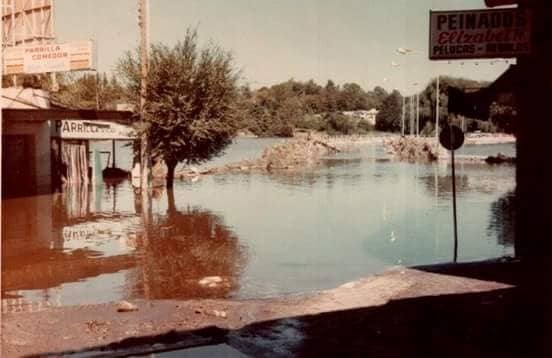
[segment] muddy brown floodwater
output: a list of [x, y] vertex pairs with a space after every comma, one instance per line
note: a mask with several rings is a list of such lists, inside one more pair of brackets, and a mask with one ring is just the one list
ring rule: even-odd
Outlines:
[[[207, 176], [188, 181], [178, 181], [171, 196], [161, 187], [152, 192], [150, 212], [143, 208], [141, 195], [136, 194], [128, 181], [104, 183], [93, 187], [70, 186], [61, 194], [6, 199], [2, 201], [2, 312], [41, 311], [49, 307], [107, 303], [122, 300], [261, 298], [329, 289], [397, 265], [416, 265], [449, 262], [452, 257], [450, 180], [448, 164], [414, 164], [390, 162], [381, 147], [369, 145], [352, 153], [344, 153], [325, 159], [323, 165], [307, 172], [253, 173]], [[458, 167], [458, 197], [460, 232], [459, 261], [479, 260], [512, 254], [513, 238], [509, 229], [513, 223], [511, 212], [512, 192], [515, 186], [515, 167], [466, 164]], [[263, 140], [246, 142], [244, 151], [250, 154], [263, 148]], [[202, 279], [211, 276], [218, 277], [215, 285], [201, 284]]]

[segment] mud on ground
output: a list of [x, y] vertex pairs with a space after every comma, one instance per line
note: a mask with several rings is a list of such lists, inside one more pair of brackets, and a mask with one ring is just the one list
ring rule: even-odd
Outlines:
[[[417, 332], [408, 329], [412, 319], [420, 319], [416, 315], [407, 322], [401, 322], [401, 310], [411, 315], [417, 312], [411, 305], [392, 311], [392, 317], [379, 317], [381, 310], [396, 302], [427, 297], [447, 297], [451, 295], [482, 295], [479, 300], [501, 303], [512, 285], [488, 280], [495, 276], [480, 279], [427, 271], [397, 267], [380, 274], [346, 284], [334, 289], [310, 294], [288, 296], [257, 300], [132, 301], [139, 309], [131, 312], [117, 312], [117, 303], [49, 309], [41, 312], [4, 314], [2, 325], [2, 357], [14, 357], [49, 354], [55, 355], [79, 352], [89, 355], [123, 355], [139, 352], [153, 352], [205, 344], [225, 342], [247, 354], [258, 356], [310, 355], [325, 349], [352, 353], [365, 352], [377, 353], [377, 349], [385, 349], [386, 344], [381, 331], [394, 335], [400, 331]], [[362, 344], [368, 335], [378, 341], [368, 346]], [[366, 321], [366, 314], [377, 318]]]

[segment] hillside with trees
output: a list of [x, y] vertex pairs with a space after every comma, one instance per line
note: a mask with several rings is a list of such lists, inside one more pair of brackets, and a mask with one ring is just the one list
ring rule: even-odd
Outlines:
[[302, 82], [291, 79], [285, 82], [268, 87], [252, 90], [246, 86], [242, 87], [240, 91], [240, 120], [242, 129], [246, 129], [259, 136], [292, 136], [294, 129], [304, 129], [325, 131], [346, 134], [365, 132], [372, 129], [367, 121], [355, 121], [341, 113], [345, 111], [368, 110], [374, 108], [381, 108], [384, 101], [389, 95], [383, 87], [376, 87], [371, 91], [366, 91], [359, 85], [355, 83], [347, 83], [341, 86], [337, 85], [329, 79], [323, 87], [312, 80], [306, 82]]
[[[400, 132], [401, 124], [403, 95], [398, 91], [387, 92], [384, 88], [377, 86], [371, 90], [366, 90], [356, 83], [335, 84], [331, 79], [323, 86], [311, 80], [303, 82], [291, 79], [278, 84], [252, 89], [246, 85], [240, 86], [233, 105], [237, 112], [236, 121], [239, 129], [260, 136], [292, 136], [296, 130], [306, 130], [321, 131], [331, 134], [364, 134], [373, 130], [389, 132]], [[129, 103], [124, 87], [115, 75], [108, 76], [104, 73], [87, 73], [81, 74], [57, 74], [60, 91], [52, 92], [53, 103], [59, 106], [77, 109], [115, 109], [118, 103]], [[492, 103], [488, 118], [469, 118], [451, 114], [452, 121], [463, 126], [466, 131], [499, 132], [513, 133], [515, 129], [514, 125], [517, 114], [514, 102], [508, 105]], [[433, 135], [436, 109], [436, 79], [432, 79], [419, 94], [420, 107], [419, 130], [422, 135]], [[486, 87], [490, 83], [461, 78], [440, 76], [440, 126], [449, 118], [448, 107], [448, 88], [452, 86], [458, 89], [472, 91]], [[49, 76], [18, 76], [18, 86], [48, 89], [52, 85]], [[355, 120], [341, 113], [347, 111], [369, 110], [373, 108], [379, 111], [375, 126], [364, 120]], [[405, 133], [410, 133], [410, 102], [406, 97]], [[4, 78], [4, 86], [9, 86], [11, 81]]]

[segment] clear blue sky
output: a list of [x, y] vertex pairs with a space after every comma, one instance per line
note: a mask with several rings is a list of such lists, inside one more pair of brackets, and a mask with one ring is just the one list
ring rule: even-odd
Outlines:
[[[403, 92], [412, 92], [414, 83], [425, 84], [438, 73], [484, 80], [493, 80], [507, 68], [505, 63], [491, 64], [489, 60], [479, 61], [477, 65], [472, 61], [435, 62], [427, 60], [429, 10], [485, 8], [483, 0], [176, 0], [150, 0], [151, 16], [151, 40], [172, 44], [184, 37], [187, 27], [198, 26], [200, 39], [205, 42], [212, 41], [233, 52], [237, 65], [242, 71], [242, 81], [255, 88], [280, 82], [293, 78], [299, 80], [313, 79], [323, 85], [330, 78], [337, 83], [356, 82], [366, 89], [381, 85], [389, 90], [396, 87]], [[55, 0], [58, 42], [92, 38], [98, 42], [98, 71], [111, 71], [122, 52], [138, 46], [137, 0]], [[416, 52], [405, 56], [395, 53], [398, 47], [413, 48]], [[398, 68], [391, 65], [392, 61], [398, 63]]]

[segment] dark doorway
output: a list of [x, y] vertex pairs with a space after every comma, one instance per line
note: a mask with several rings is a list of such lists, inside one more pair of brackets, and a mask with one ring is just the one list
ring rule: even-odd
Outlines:
[[12, 197], [36, 194], [36, 181], [35, 164], [36, 160], [35, 155], [35, 141], [33, 135], [4, 135], [2, 138], [2, 197]]

